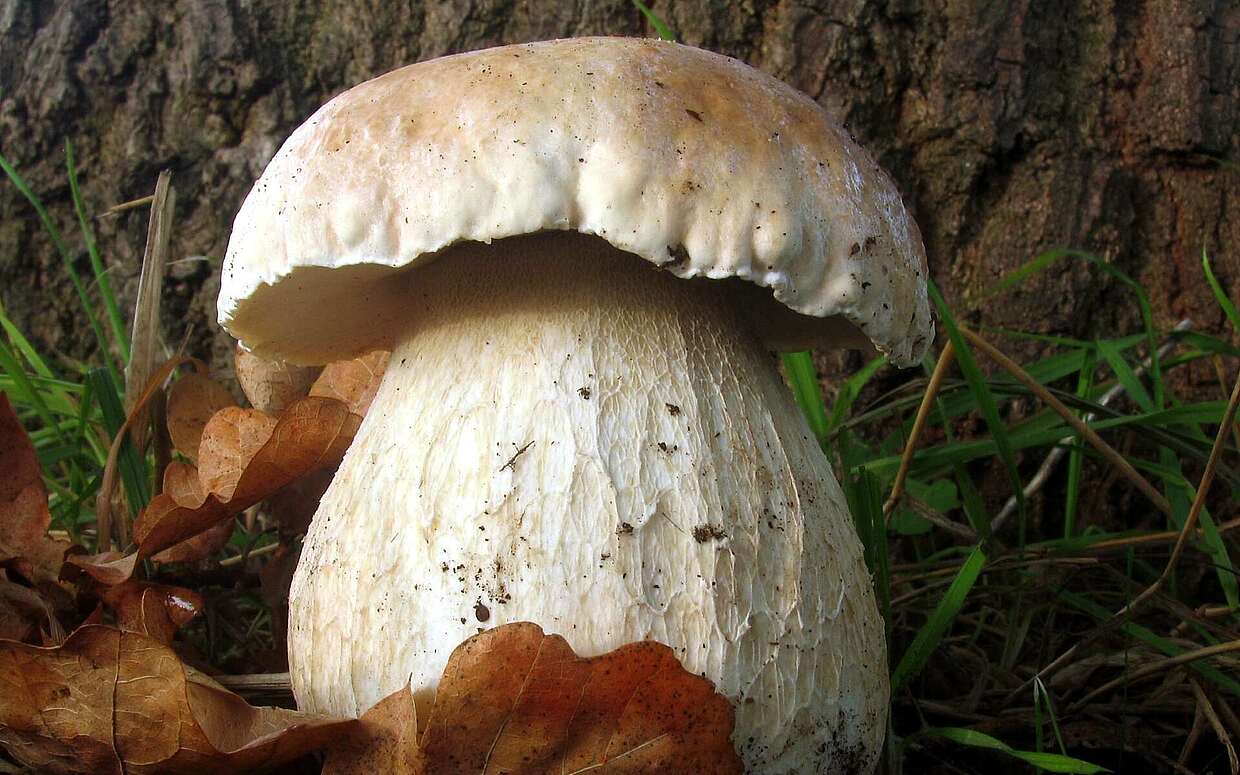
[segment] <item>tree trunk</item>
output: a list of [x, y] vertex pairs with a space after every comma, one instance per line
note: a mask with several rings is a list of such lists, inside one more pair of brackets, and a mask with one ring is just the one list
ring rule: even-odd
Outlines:
[[[960, 311], [991, 325], [1085, 337], [1139, 330], [1138, 306], [1132, 291], [1084, 261], [1066, 260], [998, 299], [986, 293], [1001, 277], [1043, 251], [1061, 246], [1087, 249], [1146, 283], [1157, 321], [1166, 326], [1188, 315], [1201, 327], [1221, 333], [1227, 328], [1199, 267], [1203, 248], [1233, 296], [1240, 288], [1240, 135], [1240, 5], [1234, 0], [840, 0], [833, 2], [681, 0], [652, 4], [686, 42], [738, 57], [810, 93], [837, 116], [898, 180], [924, 234], [933, 275]], [[151, 193], [158, 169], [172, 168], [179, 196], [164, 317], [166, 336], [175, 345], [191, 329], [193, 343], [221, 358], [228, 345], [213, 323], [219, 264], [241, 199], [286, 135], [326, 99], [357, 82], [408, 62], [491, 45], [566, 36], [654, 34], [629, 0], [453, 0], [437, 3], [330, 0], [0, 0], [0, 141], [4, 153], [42, 195], [80, 270], [90, 273], [68, 193], [63, 150], [65, 139], [75, 143], [85, 200], [94, 211]], [[41, 344], [78, 357], [89, 351], [92, 338], [51, 241], [15, 188], [0, 185], [0, 289], [9, 314]], [[92, 223], [124, 305], [134, 301], [145, 230], [145, 208]]]

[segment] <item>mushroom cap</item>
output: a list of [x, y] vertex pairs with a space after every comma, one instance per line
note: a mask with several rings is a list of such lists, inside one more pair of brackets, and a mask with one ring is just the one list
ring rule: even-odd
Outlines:
[[445, 256], [457, 242], [485, 242], [548, 230], [570, 230], [596, 236], [681, 277], [738, 278], [770, 290], [743, 295], [747, 314], [768, 343], [778, 347], [863, 345], [867, 340], [901, 366], [920, 360], [932, 338], [924, 247], [892, 181], [817, 103], [789, 86], [736, 60], [692, 47], [650, 39], [582, 38], [499, 47], [412, 64], [356, 86], [331, 100], [290, 136], [253, 187], [236, 218], [225, 261], [218, 311], [221, 324], [251, 350], [303, 364], [318, 364], [391, 344], [411, 299], [393, 274]]

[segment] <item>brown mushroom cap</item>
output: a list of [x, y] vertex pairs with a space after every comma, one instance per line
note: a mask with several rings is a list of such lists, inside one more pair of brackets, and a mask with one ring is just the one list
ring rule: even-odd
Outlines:
[[387, 346], [411, 300], [393, 274], [441, 256], [462, 241], [486, 242], [548, 230], [571, 230], [598, 237], [682, 277], [741, 278], [771, 291], [746, 296], [749, 315], [773, 346], [852, 345], [868, 340], [900, 366], [918, 361], [932, 338], [924, 247], [891, 179], [812, 99], [739, 61], [687, 46], [647, 39], [583, 38], [494, 48], [411, 65], [359, 85], [331, 100], [289, 138], [253, 188], [236, 219], [225, 262], [218, 317], [226, 329], [258, 353], [312, 365]]

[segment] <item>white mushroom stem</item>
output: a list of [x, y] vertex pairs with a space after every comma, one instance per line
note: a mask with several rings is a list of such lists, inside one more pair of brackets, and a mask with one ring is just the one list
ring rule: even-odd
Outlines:
[[377, 397], [314, 520], [291, 591], [290, 668], [302, 709], [355, 716], [410, 680], [425, 703], [455, 645], [482, 629], [525, 619], [566, 637], [580, 655], [594, 655], [646, 637], [672, 646], [688, 670], [705, 675], [737, 706], [737, 745], [748, 766], [766, 772], [867, 769], [884, 734], [887, 683], [884, 638], [859, 544], [840, 489], [774, 366], [723, 285], [680, 280], [594, 238], [552, 233], [459, 248], [417, 274], [408, 292], [408, 319]]

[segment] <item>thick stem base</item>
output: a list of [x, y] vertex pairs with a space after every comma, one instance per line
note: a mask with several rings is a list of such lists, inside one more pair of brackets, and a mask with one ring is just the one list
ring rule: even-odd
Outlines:
[[882, 739], [888, 701], [884, 636], [859, 544], [841, 490], [766, 352], [743, 321], [734, 299], [718, 283], [679, 280], [589, 237], [548, 234], [456, 249], [410, 277], [409, 332], [396, 348], [378, 396], [314, 520], [291, 591], [290, 663], [296, 694], [304, 710], [357, 715], [407, 681], [429, 696], [454, 646], [481, 629], [527, 619], [567, 638], [580, 655], [594, 655], [646, 637], [672, 646], [688, 670], [705, 675], [737, 705], [737, 746], [751, 769], [764, 773], [868, 770]]

